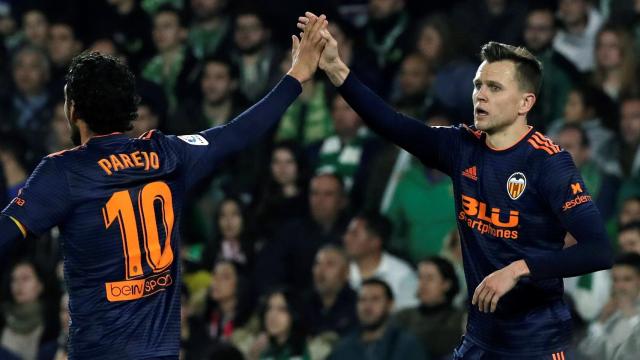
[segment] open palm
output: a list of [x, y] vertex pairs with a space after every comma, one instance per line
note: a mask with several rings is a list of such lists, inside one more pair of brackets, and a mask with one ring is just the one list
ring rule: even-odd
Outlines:
[[[337, 42], [330, 33], [326, 25], [320, 30], [320, 35], [326, 40], [326, 44], [320, 58], [319, 62], [319, 66], [321, 70], [326, 70], [332, 65], [338, 62], [340, 59], [338, 51], [338, 46]], [[305, 16], [299, 18], [298, 21], [297, 27], [304, 32], [307, 24], [309, 23], [310, 19], [317, 17], [312, 13], [306, 11]]]

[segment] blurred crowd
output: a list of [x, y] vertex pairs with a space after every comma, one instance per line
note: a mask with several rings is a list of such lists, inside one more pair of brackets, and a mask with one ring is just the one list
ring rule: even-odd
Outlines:
[[[266, 94], [290, 67], [290, 36], [297, 33], [296, 20], [306, 10], [327, 14], [342, 57], [360, 79], [401, 112], [437, 127], [472, 122], [471, 91], [481, 45], [491, 40], [527, 47], [543, 64], [543, 87], [528, 122], [570, 152], [606, 222], [617, 256], [613, 269], [565, 280], [566, 301], [572, 304], [575, 327], [572, 349], [576, 359], [635, 359], [640, 352], [640, 11], [640, 0], [460, 0], [438, 1], [404, 0], [95, 0], [0, 0], [0, 209], [13, 199], [43, 155], [72, 147], [64, 107], [65, 72], [73, 56], [87, 50], [117, 56], [134, 71], [141, 100], [131, 136], [156, 128], [167, 134], [190, 134], [230, 121]], [[463, 334], [468, 300], [450, 178], [368, 131], [360, 119], [319, 70], [268, 137], [220, 163], [216, 172], [189, 194], [181, 225], [182, 299], [182, 359], [448, 359]], [[18, 243], [0, 263], [3, 284], [0, 293], [0, 359], [65, 359], [69, 318], [59, 232], [55, 227], [48, 235]], [[567, 234], [566, 247], [576, 241]]]

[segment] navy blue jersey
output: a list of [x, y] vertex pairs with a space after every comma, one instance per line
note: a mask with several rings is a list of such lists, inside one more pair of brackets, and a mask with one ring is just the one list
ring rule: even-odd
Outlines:
[[[571, 251], [563, 251], [565, 233], [570, 230], [580, 242], [594, 238], [595, 247], [605, 254], [608, 246], [601, 218], [569, 154], [532, 128], [512, 147], [500, 150], [490, 148], [485, 141], [486, 134], [468, 126], [430, 127], [393, 111], [350, 74], [340, 91], [349, 103], [372, 129], [403, 147], [417, 157], [426, 165], [443, 171], [453, 179], [456, 215], [461, 236], [465, 275], [468, 286], [468, 298], [472, 298], [475, 289], [485, 277], [517, 260], [524, 259], [530, 267], [532, 276], [521, 279], [513, 289], [501, 298], [494, 313], [483, 313], [470, 305], [466, 338], [491, 352], [522, 356], [547, 355], [564, 350], [568, 346], [571, 333], [571, 320], [568, 306], [562, 301], [563, 289], [562, 276], [570, 276], [574, 272], [591, 271], [608, 264], [607, 259], [595, 265], [585, 257], [576, 261], [578, 265], [559, 271], [548, 265], [549, 259], [563, 258], [575, 259]], [[580, 229], [597, 229], [586, 237]]]
[[186, 191], [199, 180], [212, 172], [219, 160], [229, 153], [241, 149], [272, 127], [301, 90], [299, 82], [287, 76], [268, 96], [229, 124], [187, 136], [166, 136], [157, 131], [152, 131], [135, 140], [120, 133], [93, 137], [85, 144], [72, 150], [50, 155], [41, 162], [17, 197], [2, 213], [20, 221], [30, 232], [39, 234], [56, 225], [60, 227], [71, 318], [69, 359], [140, 359], [179, 355], [180, 319], [179, 223]]

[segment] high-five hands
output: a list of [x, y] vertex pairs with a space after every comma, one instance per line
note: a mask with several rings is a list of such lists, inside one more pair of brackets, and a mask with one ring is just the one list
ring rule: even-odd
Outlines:
[[[342, 61], [339, 56], [337, 42], [330, 33], [325, 22], [325, 24], [320, 30], [320, 34], [326, 43], [320, 57], [319, 66], [327, 75], [332, 83], [336, 86], [342, 85], [349, 72], [349, 68]], [[314, 19], [317, 23], [319, 17], [310, 12], [305, 12], [305, 16], [298, 17], [297, 27], [302, 31], [301, 36], [307, 33], [307, 29], [311, 29]]]
[[301, 34], [301, 39], [292, 34], [292, 64], [290, 69], [287, 74], [295, 78], [302, 83], [310, 79], [318, 68], [319, 59], [327, 41], [321, 34], [321, 29], [326, 29], [327, 23], [325, 16], [315, 17], [307, 22], [307, 31]]

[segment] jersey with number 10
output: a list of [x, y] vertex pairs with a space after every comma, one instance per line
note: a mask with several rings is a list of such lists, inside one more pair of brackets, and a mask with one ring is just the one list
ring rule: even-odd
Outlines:
[[68, 289], [71, 320], [69, 339], [69, 359], [140, 359], [178, 356], [180, 345], [180, 319], [179, 224], [186, 191], [199, 180], [212, 173], [218, 162], [230, 152], [242, 149], [273, 126], [301, 90], [299, 82], [286, 76], [266, 98], [228, 124], [188, 136], [166, 136], [159, 132], [152, 131], [134, 140], [120, 133], [94, 137], [82, 146], [44, 158], [19, 194], [2, 213], [20, 221], [32, 233], [41, 234], [57, 224], [60, 228], [64, 258], [65, 279]]

